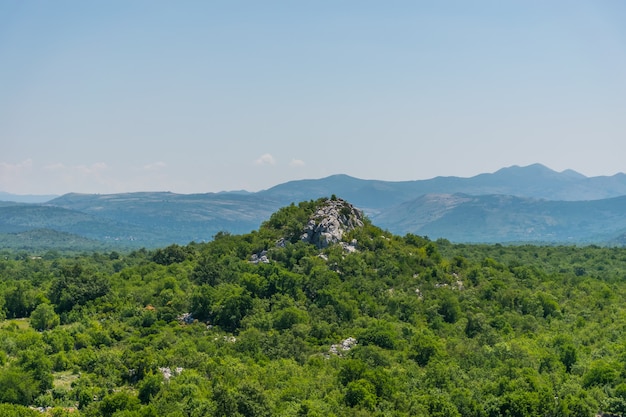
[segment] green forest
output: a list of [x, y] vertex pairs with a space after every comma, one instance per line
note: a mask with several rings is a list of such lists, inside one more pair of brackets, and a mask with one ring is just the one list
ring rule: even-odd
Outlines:
[[211, 242], [121, 252], [109, 251], [73, 254], [0, 251], [0, 416], [177, 417], [216, 416], [378, 416], [505, 417], [625, 415], [626, 409], [626, 248], [609, 247], [468, 245], [413, 235], [395, 236], [369, 222], [343, 235], [357, 250], [336, 244], [321, 249], [300, 239], [301, 232], [322, 200], [293, 204], [277, 211], [258, 230], [245, 235], [217, 234]]

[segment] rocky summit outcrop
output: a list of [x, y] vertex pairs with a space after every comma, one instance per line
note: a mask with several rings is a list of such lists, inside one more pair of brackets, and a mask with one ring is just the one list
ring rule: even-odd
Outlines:
[[332, 244], [341, 242], [344, 234], [354, 229], [354, 228], [363, 226], [363, 212], [344, 200], [334, 197], [325, 201], [310, 218], [308, 223], [301, 237], [301, 240], [315, 245], [319, 248], [324, 248]]

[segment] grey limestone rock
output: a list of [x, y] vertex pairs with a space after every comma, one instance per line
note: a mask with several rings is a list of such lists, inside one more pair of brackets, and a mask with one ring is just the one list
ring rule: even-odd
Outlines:
[[[344, 200], [340, 199], [329, 199], [324, 203], [310, 219], [301, 237], [301, 240], [315, 245], [319, 248], [325, 248], [332, 244], [341, 242], [344, 234], [354, 229], [354, 228], [363, 226], [363, 212], [359, 210]], [[356, 249], [355, 245], [350, 244], [351, 248], [347, 249], [352, 251]]]
[[251, 255], [250, 262], [254, 264], [263, 263], [270, 263], [270, 262], [267, 256], [267, 252], [268, 251], [264, 250], [260, 252], [261, 253]]

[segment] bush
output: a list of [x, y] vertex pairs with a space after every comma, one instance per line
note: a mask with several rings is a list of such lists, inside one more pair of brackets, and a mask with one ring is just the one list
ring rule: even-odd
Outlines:
[[599, 360], [592, 363], [583, 377], [583, 387], [588, 388], [594, 386], [603, 386], [611, 383], [618, 377], [618, 371], [608, 363], [602, 360]]
[[375, 389], [372, 383], [364, 379], [358, 379], [360, 380], [353, 381], [348, 384], [346, 388], [345, 401], [349, 407], [361, 406], [369, 410], [374, 409], [376, 402]]
[[60, 324], [60, 320], [59, 316], [55, 313], [54, 308], [49, 304], [40, 304], [31, 314], [31, 326], [35, 329], [40, 331], [53, 329]]

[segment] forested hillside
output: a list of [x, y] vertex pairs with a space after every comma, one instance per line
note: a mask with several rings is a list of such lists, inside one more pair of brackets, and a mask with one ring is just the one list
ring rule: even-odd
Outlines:
[[[129, 252], [101, 252], [65, 258], [51, 251], [36, 257], [28, 253], [3, 252], [0, 258], [0, 306], [4, 319], [0, 323], [0, 415], [5, 416], [304, 416], [520, 416], [593, 416], [599, 412], [626, 413], [626, 305], [626, 248], [547, 246], [456, 245], [444, 240], [434, 242], [416, 235], [394, 236], [365, 220], [343, 234], [341, 243], [313, 245], [300, 239], [326, 199], [288, 206], [276, 212], [256, 231], [243, 235], [218, 234], [212, 242]], [[347, 203], [339, 215], [349, 218], [352, 212]]]

